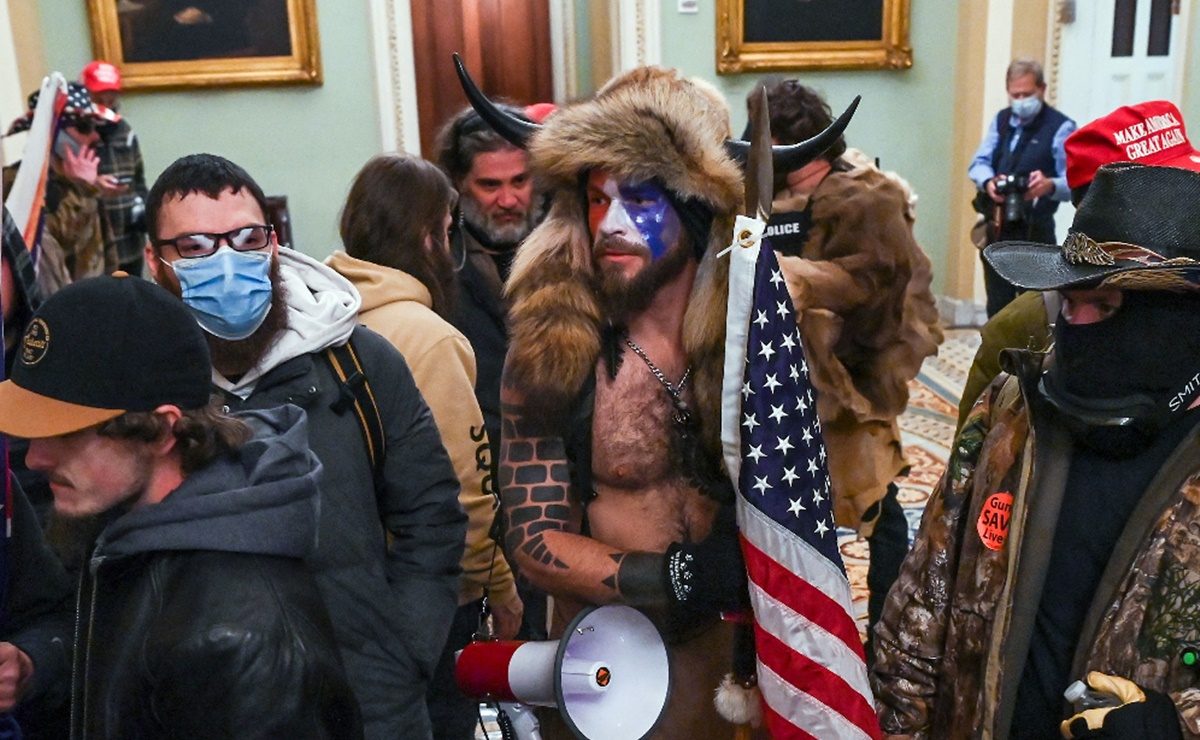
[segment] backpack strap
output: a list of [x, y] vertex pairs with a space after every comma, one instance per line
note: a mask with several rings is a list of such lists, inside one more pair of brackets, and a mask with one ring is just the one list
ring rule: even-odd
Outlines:
[[384, 425], [369, 382], [352, 341], [348, 340], [345, 344], [325, 348], [325, 356], [339, 381], [339, 396], [329, 407], [339, 415], [352, 407], [358, 420], [376, 482], [380, 479], [386, 454], [386, 443]]

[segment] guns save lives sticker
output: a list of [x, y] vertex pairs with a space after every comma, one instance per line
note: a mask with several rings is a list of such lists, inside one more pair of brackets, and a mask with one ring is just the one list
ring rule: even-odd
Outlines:
[[984, 505], [977, 523], [977, 530], [983, 544], [990, 549], [997, 551], [1001, 549], [1007, 537], [1010, 523], [1013, 500], [1013, 496], [1006, 492], [997, 492], [990, 495]]

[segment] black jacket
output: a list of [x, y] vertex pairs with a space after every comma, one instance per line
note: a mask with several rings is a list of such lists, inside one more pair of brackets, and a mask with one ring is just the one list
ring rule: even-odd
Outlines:
[[72, 738], [362, 738], [361, 718], [337, 651], [330, 622], [314, 579], [300, 559], [314, 547], [319, 503], [316, 481], [320, 465], [308, 449], [304, 416], [295, 406], [246, 416], [259, 433], [237, 452], [193, 473], [160, 503], [137, 507], [110, 523], [101, 534], [81, 584], [73, 677]]
[[499, 458], [499, 447], [501, 438], [500, 411], [500, 391], [503, 367], [508, 343], [506, 323], [507, 307], [503, 297], [503, 281], [494, 259], [466, 229], [461, 219], [460, 225], [451, 236], [453, 253], [461, 256], [465, 250], [463, 266], [458, 275], [460, 290], [458, 311], [451, 323], [467, 337], [475, 353], [477, 366], [476, 397], [484, 417], [494, 469]]
[[368, 737], [384, 739], [429, 737], [430, 729], [423, 698], [456, 610], [461, 558], [466, 534], [466, 517], [458, 502], [458, 481], [432, 417], [402, 356], [386, 339], [360, 325], [353, 330], [351, 342], [363, 366], [386, 430], [386, 452], [379, 490], [375, 486], [362, 433], [353, 406], [332, 410], [340, 396], [340, 384], [323, 353], [301, 354], [266, 371], [246, 400], [225, 392], [225, 401], [232, 410], [272, 408], [287, 403], [302, 407], [309, 418], [309, 444], [325, 468], [319, 477], [322, 504], [318, 548], [308, 560], [333, 620], [346, 671], [359, 698]]

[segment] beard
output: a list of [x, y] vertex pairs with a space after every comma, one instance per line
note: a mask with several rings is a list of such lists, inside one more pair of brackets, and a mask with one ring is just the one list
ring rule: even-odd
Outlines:
[[[213, 367], [227, 378], [233, 380], [252, 369], [287, 328], [287, 292], [282, 280], [278, 257], [272, 259], [269, 273], [272, 289], [271, 306], [263, 322], [253, 334], [241, 340], [226, 340], [204, 332], [209, 348]], [[178, 280], [166, 277], [170, 270], [159, 270], [157, 282], [177, 297], [181, 299], [181, 290]]]
[[97, 539], [106, 526], [124, 511], [111, 510], [100, 514], [85, 516], [68, 516], [51, 508], [46, 524], [45, 538], [48, 545], [53, 549], [69, 572], [77, 572], [86, 566], [88, 559]]
[[[459, 199], [463, 218], [477, 231], [481, 232], [494, 247], [514, 247], [526, 238], [540, 220], [541, 208], [534, 205], [539, 199], [535, 195], [526, 209], [500, 209], [491, 213], [486, 213], [473, 198], [464, 195]], [[498, 215], [515, 215], [521, 219], [511, 223], [498, 221]]]
[[[598, 292], [602, 303], [611, 319], [621, 322], [646, 310], [662, 287], [676, 277], [692, 256], [686, 238], [681, 237], [672, 248], [657, 260], [653, 260], [647, 247], [621, 239], [601, 237], [594, 246], [595, 263], [598, 277]], [[599, 259], [605, 251], [640, 255], [651, 260], [630, 279], [623, 275], [618, 265], [609, 264]]]

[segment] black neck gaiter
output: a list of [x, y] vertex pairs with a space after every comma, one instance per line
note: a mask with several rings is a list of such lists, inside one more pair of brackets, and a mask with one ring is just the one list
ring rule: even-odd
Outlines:
[[1071, 421], [1075, 440], [1099, 451], [1124, 457], [1140, 451], [1174, 418], [1186, 411], [1200, 393], [1200, 297], [1189, 294], [1126, 290], [1123, 305], [1111, 318], [1091, 324], [1073, 326], [1060, 316], [1055, 326], [1054, 364], [1043, 377], [1039, 387], [1044, 396]]

